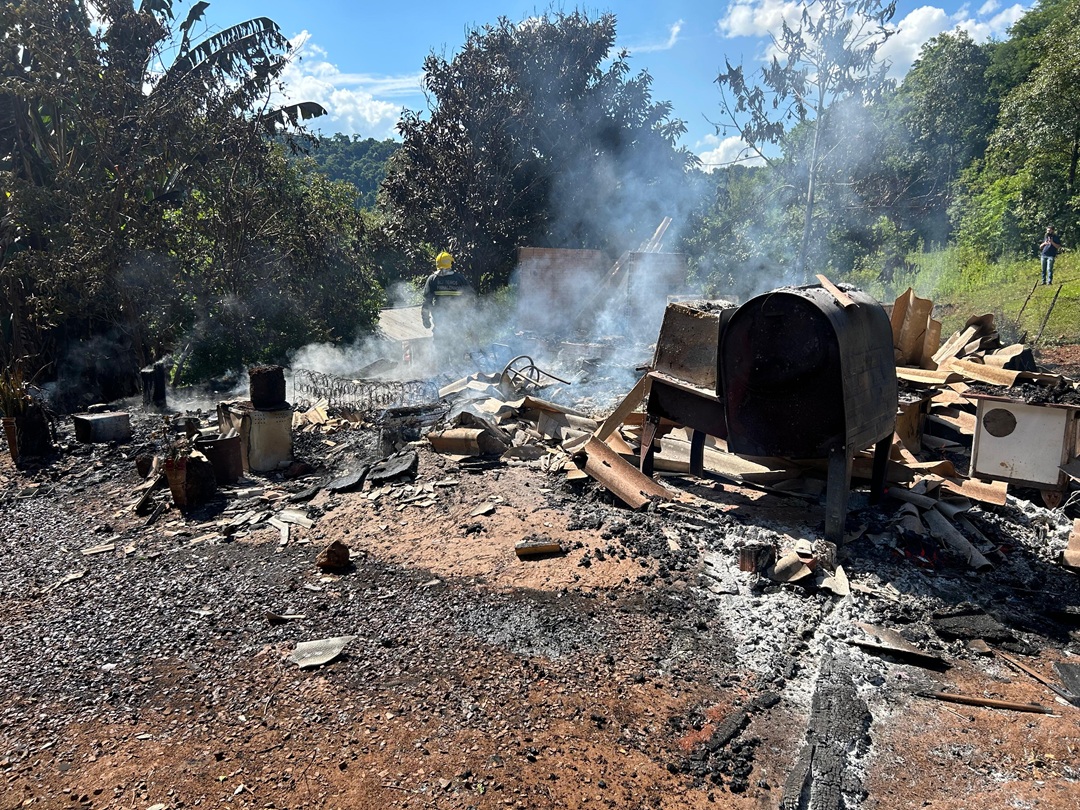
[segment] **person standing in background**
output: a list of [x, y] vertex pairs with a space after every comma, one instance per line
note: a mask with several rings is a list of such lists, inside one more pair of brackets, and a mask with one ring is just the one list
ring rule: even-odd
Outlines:
[[475, 317], [473, 310], [476, 302], [474, 291], [465, 276], [452, 269], [453, 256], [444, 250], [436, 258], [436, 271], [428, 277], [423, 289], [423, 299], [421, 312], [422, 322], [425, 328], [431, 328], [437, 356], [444, 359], [449, 359], [455, 347], [460, 355], [471, 348], [470, 340], [471, 336], [470, 319]]
[[1053, 279], [1053, 268], [1056, 256], [1061, 248], [1059, 237], [1056, 233], [1052, 225], [1047, 227], [1044, 239], [1040, 246], [1041, 250], [1041, 258], [1042, 284], [1047, 285], [1052, 283]]

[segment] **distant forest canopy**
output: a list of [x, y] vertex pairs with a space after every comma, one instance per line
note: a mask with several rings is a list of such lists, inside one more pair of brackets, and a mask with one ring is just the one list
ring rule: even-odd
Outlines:
[[331, 136], [313, 135], [305, 142], [306, 148], [301, 158], [309, 160], [314, 170], [319, 171], [332, 181], [344, 181], [352, 184], [357, 190], [357, 207], [371, 209], [375, 207], [378, 189], [386, 175], [388, 160], [402, 145], [392, 139], [382, 140], [338, 133]]
[[312, 342], [346, 344], [370, 332], [392, 283], [422, 279], [437, 252], [447, 248], [479, 291], [490, 292], [507, 285], [520, 246], [585, 248], [616, 256], [644, 242], [666, 215], [675, 221], [664, 248], [687, 254], [693, 281], [706, 293], [744, 295], [821, 272], [880, 290], [902, 282], [927, 252], [947, 250], [955, 273], [988, 261], [1032, 255], [1047, 224], [1055, 224], [1066, 246], [1080, 243], [1080, 0], [1040, 0], [1002, 42], [977, 43], [962, 31], [929, 40], [903, 81], [890, 81], [878, 50], [893, 33], [893, 7], [876, 0], [807, 0], [780, 41], [777, 61], [765, 68], [726, 64], [715, 85], [717, 134], [747, 144], [738, 161], [710, 172], [680, 142], [686, 128], [669, 102], [654, 100], [650, 73], [616, 48], [616, 16], [550, 12], [523, 25], [505, 18], [471, 29], [457, 54], [430, 53], [422, 65], [427, 109], [403, 111], [396, 141], [310, 134], [304, 122], [324, 112], [317, 104], [272, 105], [277, 81], [293, 53], [271, 19], [207, 26], [208, 3], [195, 3], [183, 19], [174, 0], [117, 0], [104, 5], [100, 26], [81, 0], [13, 0], [0, 6], [0, 364], [22, 357], [29, 371], [69, 389], [115, 395], [133, 387], [139, 366], [169, 354], [177, 381], [197, 379], [255, 362], [285, 362], [293, 350]]

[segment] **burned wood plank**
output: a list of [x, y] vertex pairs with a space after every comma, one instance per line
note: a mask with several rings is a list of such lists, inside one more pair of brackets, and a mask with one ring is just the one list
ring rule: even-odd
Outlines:
[[873, 643], [858, 639], [851, 642], [864, 649], [891, 654], [933, 669], [946, 669], [951, 665], [938, 656], [927, 652], [910, 643], [898, 633], [892, 630], [865, 623], [857, 623], [857, 626], [874, 639]]
[[948, 370], [939, 370], [903, 367], [897, 367], [897, 378], [904, 380], [925, 385], [941, 385], [962, 380], [962, 375], [954, 371]]
[[1017, 669], [1024, 672], [1048, 688], [1057, 695], [1066, 701], [1073, 705], [1080, 706], [1080, 697], [1070, 693], [1061, 688], [1027, 665], [1004, 652], [997, 650], [995, 654]]
[[968, 326], [967, 328], [954, 334], [933, 354], [932, 359], [940, 370], [945, 362], [957, 356], [964, 346], [979, 332], [975, 326]]
[[842, 307], [847, 308], [855, 305], [854, 301], [827, 278], [821, 274], [816, 274], [816, 278], [822, 287], [832, 295]]
[[942, 483], [942, 488], [971, 499], [1000, 506], [1004, 506], [1007, 500], [1008, 482], [1004, 481], [996, 481], [990, 482], [972, 478], [960, 480], [953, 480], [947, 479]]
[[651, 384], [649, 376], [645, 375], [636, 383], [620, 404], [616, 408], [601, 424], [592, 435], [601, 440], [606, 440], [625, 419], [628, 415], [636, 410], [648, 395], [649, 389]]
[[961, 374], [966, 378], [980, 382], [996, 385], [1011, 387], [1015, 385], [1021, 372], [1008, 370], [989, 365], [958, 359], [951, 359], [942, 365], [942, 369], [946, 367]]
[[524, 538], [515, 545], [515, 552], [519, 559], [564, 554], [565, 550], [560, 542], [545, 535], [535, 535]]
[[843, 793], [861, 791], [861, 783], [853, 768], [849, 767], [849, 759], [868, 748], [871, 716], [867, 705], [858, 695], [851, 672], [854, 666], [848, 659], [829, 650], [823, 658], [811, 704], [811, 711], [806, 734], [807, 742], [786, 781], [781, 807], [796, 809], [806, 807], [812, 810], [839, 810], [843, 805]]
[[922, 697], [960, 704], [1025, 712], [1048, 714], [1053, 714], [1054, 709], [1038, 704], [1031, 704], [950, 693], [937, 691], [939, 692], [918, 692], [914, 694]]
[[164, 487], [167, 480], [163, 472], [159, 472], [153, 482], [148, 485], [144, 485], [145, 489], [140, 497], [132, 507], [134, 513], [141, 516], [152, 510], [149, 509], [154, 493], [159, 489]]
[[782, 788], [782, 800], [780, 804], [781, 810], [800, 810], [804, 807], [803, 796], [805, 792], [812, 762], [814, 749], [812, 745], [804, 745]]
[[276, 517], [280, 522], [295, 524], [307, 528], [312, 528], [315, 524], [303, 511], [296, 509], [284, 509], [277, 513]]

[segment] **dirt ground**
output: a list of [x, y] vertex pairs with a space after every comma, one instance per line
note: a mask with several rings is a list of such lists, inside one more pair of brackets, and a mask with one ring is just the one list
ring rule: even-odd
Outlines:
[[[417, 475], [381, 487], [288, 500], [332, 476], [315, 443], [305, 446], [316, 471], [306, 477], [250, 476], [198, 511], [167, 509], [152, 521], [130, 509], [140, 483], [133, 461], [150, 420], [139, 420], [133, 445], [86, 447], [63, 436], [58, 457], [21, 471], [0, 459], [0, 527], [6, 551], [0, 563], [0, 810], [19, 808], [611, 808], [1080, 808], [1080, 713], [1029, 676], [941, 631], [940, 617], [963, 611], [992, 618], [993, 642], [1053, 680], [1055, 661], [1078, 662], [1080, 587], [1054, 560], [1072, 521], [1022, 500], [986, 510], [981, 523], [1002, 544], [1004, 560], [992, 574], [969, 573], [954, 559], [923, 566], [884, 541], [896, 503], [876, 509], [853, 497], [854, 541], [839, 550], [852, 581], [867, 586], [842, 599], [812, 587], [774, 584], [736, 565], [742, 545], [821, 536], [822, 505], [716, 481], [667, 480], [696, 500], [670, 512], [630, 513], [590, 482], [574, 484], [529, 464], [472, 465], [435, 454], [420, 443]], [[826, 699], [823, 684], [834, 667], [856, 708], [852, 723], [836, 722], [840, 777], [831, 790], [791, 790], [791, 777]], [[891, 627], [952, 665], [938, 671], [859, 647], [857, 621]], [[287, 659], [298, 641], [353, 635], [341, 658], [304, 670]], [[1050, 715], [949, 704], [918, 695], [938, 690], [1048, 706]], [[304, 509], [314, 526], [291, 525], [289, 543], [263, 519], [232, 527], [243, 512], [275, 514], [284, 506]], [[314, 565], [316, 553], [334, 539], [351, 546], [350, 570], [327, 574]], [[521, 561], [513, 545], [536, 534], [559, 540], [567, 553]], [[814, 750], [826, 751], [832, 731], [825, 729]], [[348, 443], [347, 431], [324, 440]]]

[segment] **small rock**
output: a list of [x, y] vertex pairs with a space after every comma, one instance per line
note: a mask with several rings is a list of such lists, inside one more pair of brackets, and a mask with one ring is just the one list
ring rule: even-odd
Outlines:
[[320, 552], [316, 559], [316, 565], [324, 571], [340, 571], [347, 570], [350, 566], [351, 555], [349, 546], [339, 541], [335, 540]]

